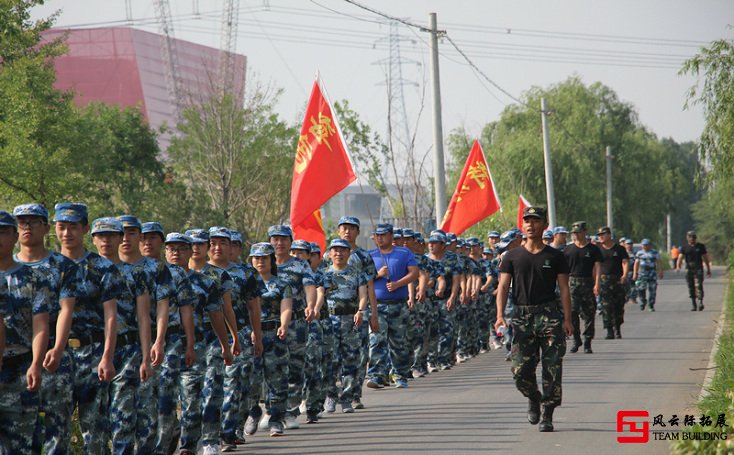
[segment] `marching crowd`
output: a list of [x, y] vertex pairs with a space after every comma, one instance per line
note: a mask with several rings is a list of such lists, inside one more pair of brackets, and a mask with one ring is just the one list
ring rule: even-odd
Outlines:
[[[134, 216], [102, 217], [89, 222], [85, 204], [58, 203], [52, 218], [42, 204], [23, 204], [0, 216], [0, 453], [70, 453], [72, 415], [77, 412], [85, 453], [146, 454], [211, 454], [231, 451], [260, 429], [275, 437], [304, 423], [316, 423], [323, 412], [352, 412], [363, 407], [363, 388], [408, 387], [408, 380], [451, 367], [490, 349], [506, 349], [517, 387], [529, 400], [528, 419], [543, 431], [552, 431], [552, 410], [560, 404], [560, 361], [565, 353], [565, 334], [574, 337], [570, 351], [593, 353], [594, 320], [599, 304], [608, 338], [621, 338], [625, 301], [640, 298], [640, 307], [653, 312], [660, 257], [646, 238], [636, 253], [631, 240], [614, 242], [610, 228], [603, 228], [591, 239], [584, 221], [573, 223], [571, 244], [563, 227], [543, 232], [533, 228], [488, 233], [487, 243], [437, 230], [424, 237], [420, 232], [379, 223], [371, 234], [376, 247], [368, 251], [357, 246], [361, 220], [346, 215], [338, 221], [338, 236], [322, 252], [319, 245], [294, 238], [289, 225], [270, 226], [267, 242], [256, 243], [244, 252], [241, 234], [221, 226], [166, 233], [158, 222], [142, 222]], [[711, 270], [705, 248], [690, 231], [676, 266], [686, 262], [693, 309], [703, 309], [703, 264]], [[563, 340], [554, 350], [535, 346], [525, 334], [538, 308], [563, 315], [564, 322], [556, 327]], [[536, 267], [540, 274], [551, 268], [555, 273], [540, 294], [518, 274], [529, 260], [514, 250], [541, 238], [553, 249], [541, 250], [547, 259]], [[524, 219], [545, 229], [548, 221], [542, 208], [525, 209]], [[540, 393], [534, 371], [541, 358], [550, 369]], [[47, 250], [46, 236], [54, 228], [59, 251]], [[88, 251], [83, 241], [89, 232], [97, 252]]]

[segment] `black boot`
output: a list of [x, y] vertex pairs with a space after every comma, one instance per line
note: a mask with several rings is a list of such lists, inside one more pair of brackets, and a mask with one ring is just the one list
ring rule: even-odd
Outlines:
[[530, 424], [536, 425], [540, 420], [540, 401], [538, 400], [529, 399], [528, 406], [527, 418]]
[[698, 311], [702, 311], [704, 308], [703, 301], [701, 298], [698, 302]]
[[542, 406], [542, 414], [539, 429], [540, 432], [553, 432], [554, 429], [552, 421], [553, 415], [554, 407], [550, 406]]
[[572, 353], [577, 353], [582, 343], [580, 338], [581, 337], [577, 338], [575, 336], [573, 344], [570, 349], [571, 354]]
[[616, 338], [620, 339], [622, 338], [621, 333], [621, 326], [616, 326], [615, 329], [614, 333]]
[[614, 339], [615, 337], [615, 336], [614, 332], [612, 328], [607, 328], [607, 333], [605, 337], [605, 339]]
[[697, 304], [695, 299], [692, 299], [692, 307], [691, 311], [697, 311], [698, 307], [697, 309]]
[[585, 338], [584, 343], [584, 352], [588, 354], [594, 353], [593, 352], [591, 348], [591, 338]]

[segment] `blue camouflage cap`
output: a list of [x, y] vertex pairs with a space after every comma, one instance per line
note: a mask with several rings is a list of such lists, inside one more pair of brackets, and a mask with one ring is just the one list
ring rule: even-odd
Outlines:
[[554, 235], [561, 234], [568, 234], [568, 230], [563, 226], [558, 226], [553, 229], [553, 233]]
[[510, 229], [512, 230], [505, 231], [500, 237], [500, 242], [505, 243], [509, 243], [513, 241], [517, 238], [518, 234], [518, 231], [514, 229]]
[[10, 213], [6, 211], [1, 211], [0, 209], [0, 226], [11, 226], [17, 229], [17, 221], [15, 217]]
[[136, 217], [131, 215], [122, 215], [117, 217], [117, 220], [122, 224], [123, 228], [137, 228], [142, 230], [142, 224], [140, 220]]
[[467, 244], [466, 243], [465, 239], [461, 238], [457, 238], [456, 241], [457, 247], [463, 247]]
[[192, 243], [209, 243], [209, 232], [205, 229], [195, 228], [197, 229], [192, 229], [185, 231], [185, 235], [189, 237]]
[[45, 206], [41, 204], [33, 203], [17, 205], [13, 210], [13, 214], [16, 218], [20, 216], [33, 216], [42, 217], [47, 223], [48, 219], [48, 211]]
[[467, 245], [472, 246], [478, 246], [480, 243], [479, 239], [475, 237], [471, 237], [467, 239], [466, 240]]
[[339, 247], [346, 248], [351, 250], [351, 245], [346, 240], [340, 239], [335, 239], [330, 242], [328, 250], [329, 249], [330, 250], [335, 247]]
[[549, 229], [544, 231], [542, 237], [544, 239], [553, 239], [553, 231]]
[[493, 231], [489, 231], [487, 235], [488, 238], [498, 238], [500, 237], [500, 233], [498, 231], [494, 230]]
[[447, 244], [450, 244], [457, 241], [457, 237], [455, 233], [449, 232], [446, 233]]
[[242, 234], [235, 230], [230, 230], [231, 243], [232, 242], [237, 242], [242, 243]]
[[492, 249], [488, 247], [484, 247], [482, 252], [483, 254], [487, 254], [494, 255], [494, 251]]
[[74, 223], [88, 220], [88, 213], [86, 204], [76, 203], [57, 203], [54, 208], [55, 214], [53, 222], [69, 222]]
[[209, 239], [216, 238], [225, 238], [231, 241], [231, 236], [230, 231], [226, 227], [218, 226], [214, 226], [209, 228]]
[[446, 236], [446, 232], [440, 229], [437, 229], [430, 232], [430, 234], [431, 236], [435, 234], [440, 234]]
[[399, 239], [402, 238], [402, 229], [400, 228], [394, 228], [393, 231], [393, 236], [395, 239]]
[[94, 220], [92, 224], [91, 230], [91, 234], [93, 235], [101, 233], [114, 233], [123, 234], [124, 232], [123, 224], [117, 219], [113, 217], [103, 217]]
[[315, 242], [311, 242], [310, 254], [311, 253], [321, 253], [321, 248], [319, 244]]
[[166, 244], [171, 243], [180, 243], [191, 244], [192, 242], [190, 237], [184, 234], [176, 232], [171, 232], [166, 236], [165, 241]]
[[629, 238], [627, 238], [624, 243], [627, 244], [634, 244], [633, 239]]
[[274, 225], [269, 227], [267, 233], [268, 237], [278, 236], [289, 237], [293, 240], [293, 235], [291, 227], [286, 225]]
[[249, 256], [253, 257], [257, 257], [270, 256], [275, 254], [275, 250], [271, 243], [265, 242], [262, 242], [251, 245]]
[[423, 235], [419, 232], [414, 232], [414, 239], [419, 242], [423, 242], [424, 240]]
[[354, 225], [358, 227], [360, 227], [360, 221], [358, 218], [351, 216], [342, 216], [338, 221], [337, 227], [343, 224], [347, 224]]
[[384, 234], [393, 233], [393, 228], [392, 224], [386, 223], [378, 223], [373, 234], [380, 235]]
[[417, 234], [412, 230], [414, 229], [407, 228], [403, 228], [402, 230], [402, 234], [403, 238], [415, 238], [415, 234]]
[[141, 231], [143, 234], [148, 233], [158, 233], [162, 235], [165, 235], [162, 225], [158, 222], [144, 222], [141, 227]]
[[645, 238], [641, 240], [641, 245], [651, 245], [651, 241], [649, 239]]
[[300, 239], [298, 240], [293, 241], [290, 249], [293, 250], [303, 250], [307, 252], [310, 252], [311, 246], [310, 242], [303, 240]]
[[445, 244], [447, 242], [446, 235], [437, 232], [433, 232], [430, 236], [428, 240], [429, 243], [443, 243]]

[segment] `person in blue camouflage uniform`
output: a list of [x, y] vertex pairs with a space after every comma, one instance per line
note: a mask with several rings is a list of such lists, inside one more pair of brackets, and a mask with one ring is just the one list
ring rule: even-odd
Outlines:
[[212, 227], [209, 231], [210, 245], [209, 256], [210, 264], [226, 271], [232, 280], [233, 286], [231, 297], [232, 307], [238, 329], [238, 340], [242, 347], [240, 354], [236, 356], [232, 365], [225, 368], [224, 381], [224, 398], [222, 412], [221, 435], [220, 445], [223, 452], [235, 451], [237, 445], [245, 443], [243, 435], [237, 436], [237, 432], [243, 427], [249, 411], [248, 401], [254, 358], [262, 354], [262, 346], [260, 328], [260, 305], [255, 271], [250, 265], [231, 262], [231, 231], [222, 227]]
[[57, 453], [68, 451], [71, 433], [71, 418], [73, 413], [71, 388], [72, 384], [71, 357], [66, 348], [75, 300], [79, 294], [78, 271], [75, 263], [57, 252], [48, 251], [43, 243], [50, 229], [47, 210], [42, 204], [24, 204], [14, 208], [13, 213], [18, 222], [20, 249], [14, 260], [31, 267], [42, 273], [51, 282], [53, 294], [50, 302], [49, 319], [49, 348], [44, 357], [43, 365], [46, 372], [40, 392], [41, 402], [41, 411], [44, 415], [43, 425], [37, 425], [34, 440], [34, 452]]
[[456, 362], [456, 356], [458, 344], [459, 330], [462, 329], [466, 317], [465, 313], [466, 307], [469, 303], [469, 284], [470, 279], [468, 259], [461, 253], [459, 240], [455, 233], [449, 232], [445, 234], [447, 239], [446, 246], [447, 254], [455, 256], [460, 273], [458, 301], [453, 311], [453, 332], [451, 336], [451, 344], [450, 348], [449, 363], [445, 366], [452, 367]]
[[657, 278], [663, 279], [663, 271], [660, 256], [656, 249], [652, 249], [651, 242], [648, 238], [641, 241], [642, 249], [635, 254], [632, 281], [637, 289], [640, 299], [640, 309], [644, 311], [646, 304], [650, 312], [654, 312], [655, 310], [657, 283]]
[[152, 374], [150, 379], [140, 383], [137, 393], [138, 397], [136, 427], [136, 453], [141, 454], [152, 453], [155, 449], [155, 443], [157, 435], [157, 422], [155, 418], [158, 410], [159, 368], [164, 359], [165, 351], [170, 299], [173, 292], [171, 274], [169, 269], [159, 261], [143, 255], [140, 248], [143, 235], [142, 230], [142, 224], [137, 217], [130, 215], [123, 215], [116, 218], [122, 223], [124, 231], [122, 242], [119, 248], [119, 256], [124, 263], [140, 267], [143, 271], [150, 296], [150, 314], [152, 345], [150, 350]]
[[486, 293], [483, 288], [487, 280], [487, 264], [482, 255], [483, 245], [476, 236], [466, 240], [469, 246], [469, 257], [476, 265], [474, 283], [476, 296], [474, 302], [474, 306], [471, 329], [471, 355], [475, 356], [482, 352], [486, 352], [488, 347], [489, 333], [489, 325], [488, 302]]
[[[377, 332], [379, 327], [374, 282], [377, 273], [374, 263], [368, 251], [357, 245], [357, 239], [360, 233], [361, 222], [357, 217], [349, 216], [342, 216], [338, 221], [337, 233], [341, 239], [348, 241], [352, 247], [348, 264], [364, 274], [367, 285], [369, 304], [364, 316], [369, 323], [360, 326], [360, 333], [363, 339], [361, 344], [362, 348], [359, 368], [357, 376], [358, 384], [355, 400], [352, 404], [354, 409], [363, 409], [362, 394], [369, 358], [369, 349], [370, 331]], [[328, 252], [324, 252], [323, 260], [320, 266], [322, 272], [332, 264]], [[325, 406], [327, 412], [334, 412], [336, 405], [336, 401], [327, 399]]]
[[[319, 316], [308, 323], [308, 339], [305, 354], [305, 368], [304, 403], [307, 415], [307, 423], [314, 423], [312, 417], [317, 415], [321, 411], [320, 407], [326, 396], [326, 388], [324, 372], [322, 365], [323, 328], [320, 320], [323, 303], [323, 293], [318, 288], [322, 286], [322, 278], [312, 270], [314, 277], [314, 282], [317, 288], [317, 299], [314, 312]], [[290, 251], [291, 255], [306, 262], [310, 265], [310, 257], [311, 243], [306, 240], [293, 240]]]
[[275, 250], [278, 270], [278, 277], [290, 286], [293, 300], [292, 316], [288, 330], [289, 368], [289, 385], [288, 400], [285, 418], [286, 429], [294, 429], [299, 427], [297, 418], [300, 414], [300, 405], [303, 398], [303, 391], [306, 379], [305, 370], [306, 347], [308, 340], [308, 324], [318, 316], [314, 312], [316, 301], [316, 284], [309, 264], [301, 259], [295, 258], [290, 255], [290, 250], [293, 240], [292, 230], [289, 226], [275, 225], [268, 228], [268, 237]]
[[497, 316], [496, 305], [496, 291], [499, 278], [499, 274], [495, 257], [496, 251], [488, 247], [484, 247], [482, 251], [482, 256], [484, 263], [485, 281], [481, 289], [481, 291], [487, 300], [487, 320], [489, 325], [487, 334], [489, 343], [488, 348], [499, 349], [501, 346], [501, 337], [497, 337], [494, 325]]
[[[317, 306], [322, 333], [321, 344], [321, 353], [322, 355], [320, 367], [324, 378], [330, 378], [334, 373], [334, 361], [335, 357], [334, 350], [334, 331], [331, 321], [329, 317], [328, 308], [324, 303], [323, 291], [324, 275], [322, 270], [319, 269], [322, 262], [321, 249], [319, 243], [311, 242], [310, 247], [309, 263], [312, 269], [317, 285]], [[325, 404], [327, 397], [327, 391], [328, 385], [324, 384], [320, 389], [321, 393], [319, 399], [318, 405], [311, 409], [307, 408], [306, 423], [314, 423], [318, 422], [321, 412], [325, 410]]]
[[[329, 249], [332, 264], [324, 275], [324, 287], [326, 291], [326, 300], [334, 333], [334, 350], [337, 366], [332, 376], [328, 378], [329, 390], [329, 396], [339, 402], [344, 413], [355, 412], [352, 406], [358, 384], [356, 376], [358, 371], [362, 338], [359, 333], [359, 329], [363, 322], [363, 313], [367, 306], [368, 297], [365, 276], [347, 264], [351, 249], [351, 245], [348, 241], [341, 239], [335, 239], [330, 242]], [[336, 378], [337, 374], [341, 384], [341, 391], [336, 388]]]
[[192, 365], [196, 356], [194, 347], [195, 335], [193, 309], [196, 299], [186, 272], [181, 266], [160, 262], [162, 246], [165, 240], [163, 227], [157, 222], [145, 222], [141, 226], [142, 237], [139, 245], [141, 254], [157, 264], [159, 263], [166, 267], [171, 276], [171, 291], [168, 302], [167, 328], [165, 334], [165, 348], [159, 370], [154, 369], [154, 380], [157, 380], [157, 393], [156, 408], [152, 411], [158, 416], [154, 423], [155, 445], [154, 451], [158, 454], [166, 454], [172, 442], [177, 421], [178, 389], [179, 376], [183, 367]]
[[276, 264], [276, 250], [270, 243], [255, 243], [250, 250], [251, 261], [259, 276], [258, 282], [261, 298], [261, 321], [263, 333], [263, 350], [262, 363], [263, 381], [266, 387], [266, 407], [270, 417], [268, 423], [271, 437], [283, 436], [284, 432], [284, 420], [289, 397], [290, 379], [289, 345], [288, 338], [293, 301], [292, 294], [293, 287], [278, 276], [280, 271]]
[[425, 241], [421, 235], [418, 243], [421, 243], [422, 256], [425, 260], [426, 274], [427, 281], [423, 292], [424, 302], [419, 305], [421, 330], [417, 330], [418, 335], [415, 341], [414, 361], [412, 371], [414, 377], [422, 377], [428, 374], [428, 360], [431, 347], [431, 333], [437, 333], [437, 326], [439, 314], [437, 293], [442, 295], [445, 292], [446, 284], [443, 268], [439, 262], [431, 258], [429, 254], [425, 253]]
[[544, 244], [552, 246], [554, 238], [553, 231], [553, 230], [548, 229], [546, 230], [545, 230], [542, 236], [542, 240]]
[[432, 232], [428, 240], [429, 250], [429, 258], [438, 263], [438, 271], [445, 279], [445, 289], [437, 288], [434, 296], [433, 305], [437, 311], [436, 322], [430, 332], [430, 350], [428, 361], [435, 369], [443, 370], [451, 368], [451, 351], [453, 344], [454, 330], [454, 311], [456, 306], [460, 304], [459, 297], [461, 290], [461, 278], [463, 272], [459, 265], [457, 256], [452, 252], [446, 250], [447, 237], [443, 231], [437, 230]]
[[231, 241], [230, 246], [230, 262], [235, 264], [250, 265], [242, 262], [243, 242], [241, 233], [235, 230], [230, 229], [230, 237]]
[[411, 375], [415, 378], [425, 375], [425, 368], [421, 364], [420, 355], [426, 340], [425, 333], [427, 310], [427, 290], [430, 280], [430, 260], [424, 256], [424, 245], [420, 243], [421, 234], [408, 228], [403, 229], [404, 246], [410, 250], [413, 254], [419, 269], [419, 276], [416, 282], [412, 283], [415, 304], [408, 314], [408, 323], [407, 338], [410, 349]]
[[629, 238], [625, 238], [623, 244], [624, 247], [628, 254], [629, 258], [627, 280], [625, 284], [626, 294], [626, 298], [625, 302], [630, 301], [635, 304], [637, 304], [638, 292], [637, 288], [634, 284], [633, 276], [634, 266], [636, 259], [633, 239]]
[[561, 251], [564, 251], [567, 245], [567, 236], [569, 232], [564, 226], [558, 226], [553, 229], [553, 242], [549, 245]]
[[110, 383], [109, 418], [113, 454], [133, 453], [136, 440], [137, 412], [140, 405], [138, 391], [141, 382], [149, 380], [152, 375], [150, 354], [151, 332], [150, 307], [150, 284], [142, 266], [122, 262], [119, 256], [119, 247], [122, 241], [124, 232], [122, 223], [113, 217], [97, 218], [92, 224], [92, 238], [99, 255], [114, 263], [125, 279], [125, 293], [117, 298], [117, 313], [118, 337], [114, 359], [116, 374]]
[[0, 446], [0, 453], [27, 455], [33, 454], [34, 429], [40, 406], [39, 390], [42, 383], [42, 367], [49, 338], [49, 312], [53, 299], [57, 293], [54, 286], [43, 273], [29, 266], [16, 262], [13, 258], [13, 248], [19, 237], [16, 220], [11, 214], [5, 211], [0, 211], [0, 293], [0, 317], [4, 335], [4, 350], [0, 354]]
[[55, 207], [54, 223], [56, 236], [61, 246], [61, 254], [76, 263], [79, 275], [79, 295], [76, 300], [67, 345], [72, 358], [73, 396], [72, 408], [77, 408], [85, 454], [102, 454], [108, 450], [109, 426], [108, 412], [109, 402], [109, 383], [115, 375], [114, 357], [117, 343], [117, 299], [125, 296], [127, 291], [125, 280], [118, 268], [110, 261], [95, 253], [86, 250], [83, 240], [89, 229], [86, 205], [77, 203], [58, 203]]

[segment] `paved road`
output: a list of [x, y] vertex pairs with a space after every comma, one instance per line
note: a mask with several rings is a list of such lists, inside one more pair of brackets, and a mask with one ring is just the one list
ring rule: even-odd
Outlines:
[[[713, 278], [705, 282], [706, 299], [704, 312], [691, 313], [683, 274], [670, 273], [659, 283], [657, 313], [641, 312], [637, 306], [627, 305], [621, 340], [594, 340], [594, 354], [567, 354], [564, 363], [564, 391], [563, 406], [555, 411], [555, 433], [540, 433], [526, 421], [526, 402], [515, 388], [503, 353], [495, 351], [484, 354], [452, 369], [412, 381], [407, 389], [365, 390], [364, 399], [367, 408], [352, 414], [329, 414], [318, 423], [291, 430], [283, 438], [270, 438], [264, 430], [251, 437], [238, 453], [277, 454], [474, 453], [495, 452], [532, 453], [536, 452], [572, 454], [668, 453], [668, 443], [653, 440], [643, 445], [620, 444], [616, 442], [616, 412], [625, 409], [645, 409], [652, 415], [662, 414], [668, 419], [674, 414], [692, 414], [705, 374], [716, 324], [722, 307], [725, 283], [724, 269], [716, 267]], [[602, 333], [601, 317], [597, 317], [597, 333]]]

